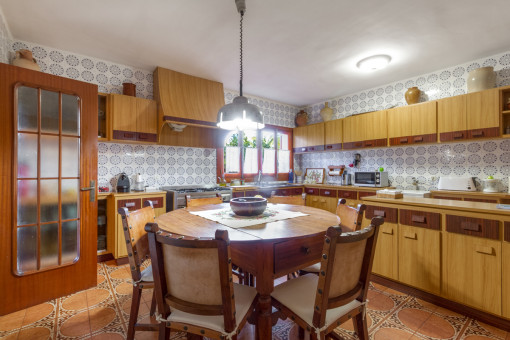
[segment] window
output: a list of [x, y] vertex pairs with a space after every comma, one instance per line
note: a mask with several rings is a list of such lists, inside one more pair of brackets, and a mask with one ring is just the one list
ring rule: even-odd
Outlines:
[[275, 180], [287, 180], [289, 171], [292, 167], [292, 129], [286, 128], [275, 127], [256, 131], [234, 131], [227, 134], [224, 144], [223, 153], [223, 165], [218, 169], [222, 169], [226, 178], [243, 178], [247, 180], [253, 180], [261, 169], [265, 178], [270, 176]]

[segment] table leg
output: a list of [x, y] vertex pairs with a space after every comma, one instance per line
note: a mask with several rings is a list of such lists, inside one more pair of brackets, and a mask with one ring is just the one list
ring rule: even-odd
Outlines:
[[270, 295], [274, 288], [273, 267], [274, 269], [273, 256], [273, 243], [266, 243], [268, 244], [263, 244], [257, 247], [257, 261], [258, 267], [256, 279], [256, 288], [259, 294], [257, 310], [258, 308], [258, 313], [256, 331], [256, 338], [260, 340], [265, 340], [272, 339], [272, 318], [271, 316], [272, 312], [271, 297]]

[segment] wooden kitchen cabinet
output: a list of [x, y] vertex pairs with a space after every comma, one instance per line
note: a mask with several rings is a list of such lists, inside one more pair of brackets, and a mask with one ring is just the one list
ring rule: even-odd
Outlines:
[[[380, 226], [373, 262], [372, 272], [385, 277], [396, 280], [399, 280], [398, 271], [398, 226], [394, 223], [385, 222], [384, 224]], [[370, 224], [370, 220], [368, 220], [368, 224]]]
[[362, 131], [363, 140], [386, 140], [388, 135], [387, 134], [387, 110], [377, 111], [368, 113], [361, 115], [362, 119], [362, 123], [363, 133]]
[[98, 93], [98, 141], [107, 141], [111, 139], [110, 116], [108, 113], [108, 94], [104, 93]]
[[298, 153], [302, 152], [323, 151], [324, 149], [324, 123], [313, 124], [294, 128], [293, 133], [293, 146], [294, 152]]
[[436, 117], [437, 117], [436, 101], [428, 102], [400, 107], [388, 110], [388, 129], [389, 145], [396, 145], [411, 144], [418, 143], [433, 142], [437, 141]]
[[[434, 135], [433, 140], [425, 140], [428, 142], [433, 142], [437, 141], [437, 101], [431, 101], [410, 106], [411, 108], [412, 136], [421, 136]], [[413, 141], [414, 143], [423, 142], [415, 139], [414, 137]]]
[[307, 126], [303, 126], [301, 127], [297, 127], [293, 129], [293, 146], [294, 152], [304, 152], [306, 151], [307, 141]]
[[502, 315], [506, 318], [510, 318], [510, 261], [507, 260], [510, 259], [510, 222], [504, 221], [504, 240], [502, 243], [502, 299]]
[[444, 268], [443, 273], [444, 279], [443, 294], [449, 299], [498, 315], [502, 315], [502, 272], [501, 263], [502, 259], [501, 250], [501, 241], [465, 235], [450, 233], [446, 233], [446, 238], [443, 250], [443, 264]]
[[362, 115], [355, 115], [353, 116], [349, 116], [343, 119], [343, 149], [355, 149], [363, 147], [363, 143], [364, 133], [362, 123], [363, 120]]
[[320, 202], [319, 200], [321, 197], [317, 195], [307, 195], [306, 198], [306, 206], [308, 206], [316, 208], [320, 208]]
[[[410, 106], [401, 106], [403, 107], [398, 107], [388, 110], [387, 114], [388, 124], [388, 136], [390, 139], [390, 145], [405, 144], [403, 143], [395, 143], [391, 140], [398, 137], [406, 137], [412, 135], [412, 117], [411, 113]], [[408, 143], [406, 138], [406, 143]]]
[[112, 140], [144, 142], [157, 142], [157, 106], [156, 102], [151, 100], [116, 94], [109, 94], [109, 112], [112, 122]]
[[324, 136], [325, 144], [325, 151], [332, 150], [339, 150], [342, 148], [343, 128], [343, 119], [336, 119], [338, 120], [333, 120], [325, 122], [324, 124], [325, 138]]
[[365, 147], [369, 148], [372, 147], [387, 146], [387, 114], [386, 110], [382, 110], [348, 117], [344, 119], [343, 133], [344, 137], [343, 149], [357, 149]]
[[398, 232], [399, 237], [398, 244], [399, 253], [398, 254], [398, 278], [401, 282], [438, 295], [440, 294], [441, 281], [441, 231], [400, 224]]

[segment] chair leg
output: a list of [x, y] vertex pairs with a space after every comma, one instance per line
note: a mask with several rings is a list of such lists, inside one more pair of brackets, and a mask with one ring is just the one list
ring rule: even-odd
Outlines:
[[134, 338], [135, 329], [134, 328], [137, 321], [139, 309], [141, 298], [141, 289], [137, 286], [133, 286], [132, 302], [131, 305], [129, 321], [128, 326], [128, 330], [126, 339], [129, 340], [133, 340]]
[[165, 323], [160, 323], [159, 325], [159, 329], [158, 340], [169, 340], [170, 336], [170, 328], [166, 327]]
[[205, 339], [201, 336], [195, 334], [187, 333], [186, 335], [186, 339], [189, 340], [202, 340]]
[[298, 338], [301, 340], [303, 340], [305, 337], [305, 332], [304, 328], [303, 328], [299, 326], [298, 327]]
[[368, 332], [367, 319], [366, 317], [367, 316], [363, 317], [363, 313], [359, 313], [354, 317], [354, 321], [357, 328], [357, 335], [360, 340], [369, 340]]
[[153, 316], [155, 314], [156, 308], [156, 300], [155, 289], [153, 289], [152, 299], [151, 303], [150, 312], [150, 316]]

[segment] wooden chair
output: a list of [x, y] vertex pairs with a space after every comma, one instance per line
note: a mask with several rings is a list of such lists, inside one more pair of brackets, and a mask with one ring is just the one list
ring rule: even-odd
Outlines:
[[[137, 322], [142, 292], [143, 289], [147, 289], [154, 288], [153, 275], [151, 265], [142, 271], [141, 268], [143, 262], [149, 258], [149, 247], [147, 235], [144, 229], [146, 223], [155, 221], [155, 215], [152, 202], [146, 200], [144, 208], [135, 211], [129, 212], [127, 208], [119, 208], [118, 212], [122, 217], [122, 221], [128, 257], [133, 283], [133, 287], [132, 300], [128, 328], [127, 339], [130, 340], [134, 339], [134, 334], [136, 330], [143, 331], [150, 330], [157, 331], [158, 327], [154, 324], [141, 324]], [[156, 302], [154, 292], [150, 312], [151, 317], [155, 312]]]
[[219, 204], [223, 203], [222, 196], [218, 193], [217, 192], [216, 197], [204, 198], [200, 198], [192, 199], [190, 195], [186, 195], [186, 207], [191, 207], [204, 205], [211, 204]]
[[166, 233], [159, 230], [158, 225], [154, 223], [147, 225], [145, 229], [149, 236], [149, 242], [155, 280], [155, 287], [158, 310], [161, 314], [157, 316], [160, 331], [159, 339], [168, 339], [170, 329], [187, 332], [190, 339], [205, 337], [220, 339], [235, 339], [255, 307], [258, 295], [254, 287], [233, 283], [232, 274], [230, 248], [230, 243], [227, 230], [216, 230], [215, 239], [194, 239]]
[[368, 340], [368, 329], [365, 315], [369, 282], [379, 227], [385, 220], [381, 217], [374, 217], [368, 227], [358, 231], [342, 233], [341, 227], [330, 227], [326, 233], [321, 264], [321, 275], [304, 275], [276, 286], [271, 296], [273, 305], [286, 317], [290, 317], [303, 329], [308, 329], [313, 340], [330, 338], [341, 339], [333, 331], [337, 326], [353, 317], [355, 330], [360, 340]]
[[[366, 204], [358, 204], [357, 208], [349, 207], [351, 206], [346, 205], [346, 201], [344, 198], [340, 198], [337, 205], [336, 213], [340, 220], [340, 226], [343, 231], [357, 231], [361, 229], [364, 212], [366, 209]], [[308, 273], [313, 273], [318, 274], [320, 269], [320, 262], [315, 264], [307, 267], [300, 270], [299, 273], [301, 275]]]
[[282, 196], [275, 196], [272, 191], [271, 196], [271, 197], [267, 199], [268, 203], [281, 204], [304, 205], [302, 206], [304, 206], [306, 202], [306, 193], [301, 194], [303, 195]]

